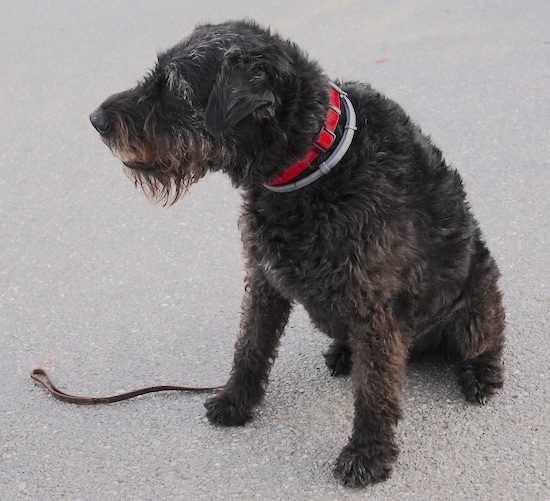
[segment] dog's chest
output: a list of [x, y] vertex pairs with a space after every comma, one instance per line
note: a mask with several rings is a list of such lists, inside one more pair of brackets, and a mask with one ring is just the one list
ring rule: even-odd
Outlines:
[[300, 301], [310, 297], [313, 292], [325, 288], [323, 274], [319, 269], [320, 259], [313, 259], [314, 256], [310, 254], [302, 255], [278, 242], [272, 242], [272, 245], [266, 244], [263, 248], [263, 252], [257, 254], [255, 260], [263, 273], [271, 284], [285, 296]]
[[347, 254], [348, 246], [343, 242], [331, 237], [334, 230], [325, 224], [317, 227], [311, 222], [293, 225], [287, 224], [274, 224], [253, 213], [243, 214], [240, 223], [245, 251], [251, 265], [259, 267], [269, 282], [285, 296], [298, 301], [311, 300], [314, 296], [323, 297], [334, 294], [338, 289], [343, 289], [350, 278], [350, 260]]

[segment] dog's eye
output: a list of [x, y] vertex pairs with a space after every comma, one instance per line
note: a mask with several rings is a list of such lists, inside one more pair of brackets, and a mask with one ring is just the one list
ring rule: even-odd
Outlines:
[[254, 75], [250, 81], [253, 81], [265, 79], [267, 76], [266, 72], [262, 70], [260, 70]]

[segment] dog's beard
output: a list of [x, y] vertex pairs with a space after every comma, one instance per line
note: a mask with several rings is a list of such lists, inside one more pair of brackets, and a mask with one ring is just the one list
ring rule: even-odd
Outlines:
[[189, 155], [183, 155], [181, 159], [172, 154], [162, 158], [158, 155], [148, 158], [125, 154], [116, 151], [112, 151], [123, 163], [127, 177], [152, 201], [171, 206], [186, 193], [190, 186], [196, 182], [206, 174], [207, 170], [206, 166], [193, 163]]
[[118, 157], [124, 165], [126, 174], [144, 193], [150, 200], [168, 205], [172, 205], [187, 192], [190, 186], [203, 177], [208, 171], [221, 169], [231, 161], [232, 152], [221, 140], [213, 144], [211, 138], [173, 132], [173, 134], [166, 135], [156, 134], [151, 127], [144, 129], [145, 135], [136, 139], [135, 131], [130, 135], [128, 126], [121, 121], [116, 128], [116, 133], [107, 140], [103, 139], [114, 155]]
[[172, 205], [187, 192], [189, 186], [203, 177], [207, 170], [206, 166], [194, 161], [192, 141], [178, 141], [171, 137], [150, 133], [136, 138], [136, 133], [132, 129], [132, 134], [129, 133], [129, 127], [120, 119], [115, 128], [115, 134], [103, 140], [114, 155], [120, 159], [125, 167], [125, 173], [133, 181], [135, 186], [140, 188], [151, 201], [163, 203], [165, 205]]
[[194, 174], [182, 174], [182, 169], [175, 170], [167, 169], [162, 165], [150, 165], [139, 163], [128, 163], [124, 162], [126, 175], [133, 181], [135, 186], [141, 189], [148, 198], [153, 201], [162, 203], [169, 206], [173, 204], [178, 200], [186, 193], [190, 186], [203, 177], [204, 173], [198, 175]]

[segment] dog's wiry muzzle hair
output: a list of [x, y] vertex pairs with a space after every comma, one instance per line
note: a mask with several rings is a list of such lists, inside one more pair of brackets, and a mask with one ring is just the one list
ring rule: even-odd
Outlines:
[[115, 126], [117, 141], [111, 149], [122, 161], [126, 168], [126, 173], [144, 192], [150, 199], [171, 205], [179, 199], [187, 190], [189, 186], [204, 176], [207, 171], [207, 159], [209, 155], [209, 145], [203, 140], [187, 135], [179, 134], [173, 137], [168, 134], [155, 131], [151, 121], [146, 121], [142, 131], [143, 137], [136, 142], [136, 135], [128, 134], [123, 122]]
[[[162, 107], [138, 87], [129, 91], [109, 97], [90, 117], [92, 123], [110, 149], [125, 165], [127, 174], [144, 192], [148, 198], [166, 205], [173, 205], [186, 192], [190, 185], [201, 179], [212, 166], [220, 164], [219, 156], [220, 148], [214, 148], [210, 140], [204, 136], [194, 135], [188, 130], [171, 125], [163, 114]], [[193, 119], [188, 116], [187, 120]]]

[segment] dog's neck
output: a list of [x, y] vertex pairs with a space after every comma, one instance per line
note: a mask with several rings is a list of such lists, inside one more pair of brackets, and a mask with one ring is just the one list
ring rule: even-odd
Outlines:
[[[329, 108], [322, 128], [312, 147], [308, 150], [307, 154], [276, 177], [265, 183], [264, 187], [274, 192], [284, 193], [297, 190], [310, 184], [331, 171], [343, 157], [350, 145], [356, 128], [356, 122], [355, 111], [345, 92], [336, 85], [331, 83]], [[313, 163], [319, 155], [331, 151], [330, 156], [316, 167], [314, 172], [296, 181]], [[336, 132], [338, 125], [341, 120], [342, 111], [345, 112], [346, 123], [339, 141], [336, 143], [337, 136]]]

